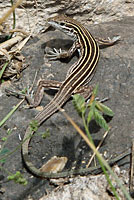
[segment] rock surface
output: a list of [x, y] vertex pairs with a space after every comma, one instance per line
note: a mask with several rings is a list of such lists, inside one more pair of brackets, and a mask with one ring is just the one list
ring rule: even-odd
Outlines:
[[[98, 36], [103, 38], [112, 37], [116, 35], [121, 35], [121, 41], [117, 44], [108, 48], [102, 49], [100, 59], [96, 73], [92, 83], [99, 83], [99, 98], [109, 97], [109, 100], [105, 103], [114, 111], [115, 115], [110, 121], [109, 124], [112, 128], [109, 134], [100, 150], [101, 153], [107, 155], [108, 159], [123, 152], [131, 146], [131, 142], [134, 136], [134, 119], [133, 115], [134, 111], [134, 66], [134, 58], [133, 54], [134, 50], [134, 41], [133, 37], [134, 27], [134, 17], [125, 17], [123, 20], [106, 23], [99, 25], [87, 25], [87, 27], [94, 36]], [[41, 180], [31, 176], [25, 169], [22, 163], [21, 156], [21, 152], [18, 151], [10, 157], [7, 160], [3, 166], [11, 172], [21, 171], [28, 180], [28, 185], [24, 187], [11, 182], [6, 182], [7, 173], [1, 172], [0, 191], [5, 191], [0, 193], [0, 199], [5, 200], [31, 199], [35, 200], [54, 199], [71, 199], [73, 194], [73, 199], [88, 199], [89, 195], [91, 195], [91, 199], [115, 199], [106, 193], [106, 181], [103, 175], [96, 176], [78, 177], [72, 179], [71, 183], [66, 186], [62, 186], [56, 193], [53, 191], [55, 187], [46, 180]], [[39, 130], [40, 133], [49, 128], [51, 134], [50, 138], [43, 140], [40, 136], [36, 135], [33, 137], [30, 146], [30, 155], [33, 162], [39, 167], [44, 162], [54, 155], [61, 156], [68, 156], [70, 163], [67, 165], [77, 162], [78, 165], [80, 160], [88, 162], [89, 150], [85, 143], [79, 139], [76, 132], [59, 111], [43, 124]], [[29, 66], [23, 73], [23, 75], [19, 82], [13, 84], [22, 89], [32, 84], [36, 71], [38, 72], [36, 82], [42, 75], [47, 79], [52, 79], [61, 81], [65, 79], [66, 73], [69, 68], [77, 59], [76, 55], [69, 62], [59, 62], [61, 61], [48, 62], [44, 56], [48, 46], [52, 48], [54, 47], [68, 49], [72, 42], [63, 34], [57, 31], [36, 36], [30, 40], [23, 50], [23, 54], [26, 58], [26, 62], [28, 62]], [[19, 108], [1, 129], [1, 138], [8, 135], [6, 132], [8, 128], [13, 129], [12, 134], [9, 138], [6, 147], [11, 151], [20, 143], [19, 138], [19, 134], [23, 137], [26, 128], [31, 119], [39, 112], [35, 109], [30, 110]], [[5, 83], [0, 87], [0, 106], [1, 114], [0, 119], [1, 121], [14, 105], [15, 105], [20, 101], [14, 97], [7, 97], [4, 90], [5, 87], [11, 87]], [[71, 100], [64, 107], [68, 113], [77, 123], [82, 129], [83, 127], [81, 120], [74, 109]], [[105, 130], [100, 129], [96, 124], [92, 123], [90, 129], [94, 140], [96, 144], [101, 140]], [[129, 179], [127, 171], [123, 177], [124, 184], [128, 187], [128, 181], [124, 181]], [[127, 163], [124, 167], [125, 170], [129, 170], [129, 158], [127, 158], [123, 161]], [[48, 101], [45, 97], [42, 103], [43, 107]], [[127, 5], [134, 4], [131, 0]], [[94, 183], [99, 183], [95, 188]], [[120, 199], [125, 199], [122, 195]], [[121, 1], [125, 3], [129, 1]], [[93, 184], [89, 186], [91, 181]], [[103, 191], [105, 195], [103, 197]], [[1, 145], [3, 144], [1, 140]]]
[[[63, 186], [65, 187], [60, 187], [59, 185], [59, 190], [57, 191], [53, 191], [49, 194], [44, 196], [45, 197], [40, 198], [40, 200], [55, 200], [60, 199], [64, 200], [65, 199], [70, 200], [74, 199], [81, 200], [79, 199], [88, 200], [109, 200], [114, 199], [113, 197], [108, 194], [108, 185], [106, 179], [104, 175], [96, 175], [98, 176], [79, 177], [70, 179], [70, 184]], [[124, 170], [118, 174], [120, 179], [124, 184], [128, 183], [128, 173]], [[120, 192], [120, 199], [122, 199], [123, 200], [124, 198], [122, 194], [116, 185], [113, 186], [115, 186], [117, 191]]]
[[[35, 0], [23, 0], [23, 5], [16, 9], [16, 22], [17, 27], [19, 27], [23, 28], [28, 31], [30, 31], [34, 29], [34, 33], [36, 34], [42, 30], [45, 26], [45, 20], [50, 16], [63, 13], [73, 17], [80, 21], [84, 24], [84, 23], [88, 25], [92, 23], [99, 23], [111, 21], [116, 20], [121, 20], [123, 17], [128, 16], [134, 16], [134, 1], [132, 0], [115, 0], [117, 1], [111, 0], [89, 0], [91, 1], [85, 0], [78, 1], [76, 0], [71, 1], [69, 0], [62, 1], [46, 0], [47, 1], [42, 0], [38, 0], [35, 5]], [[3, 16], [3, 13], [7, 12], [10, 6], [10, 1], [0, 1], [0, 17]], [[6, 23], [11, 27], [12, 27], [12, 14], [8, 19]]]

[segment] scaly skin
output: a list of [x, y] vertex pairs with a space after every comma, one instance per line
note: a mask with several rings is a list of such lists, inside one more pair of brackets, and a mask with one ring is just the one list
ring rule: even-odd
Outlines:
[[[93, 74], [97, 65], [99, 57], [99, 48], [97, 43], [88, 30], [84, 28], [81, 24], [74, 20], [68, 17], [64, 16], [58, 16], [48, 20], [48, 23], [52, 26], [62, 31], [74, 39], [74, 44], [71, 49], [68, 55], [69, 57], [73, 54], [75, 50], [78, 50], [80, 56], [77, 62], [71, 68], [65, 80], [60, 86], [59, 90], [55, 96], [45, 108], [33, 119], [37, 121], [39, 126], [52, 115], [57, 111], [59, 107], [62, 107], [67, 100], [79, 89], [84, 86], [85, 83], [87, 83]], [[28, 170], [34, 175], [38, 177], [45, 178], [53, 178], [68, 177], [74, 175], [85, 175], [91, 173], [95, 173], [101, 170], [100, 166], [84, 169], [82, 168], [77, 170], [73, 170], [56, 173], [50, 173], [42, 172], [33, 165], [29, 159], [28, 152], [28, 148], [30, 141], [31, 137], [34, 133], [34, 131], [31, 131], [30, 125], [29, 125], [24, 136], [22, 148], [22, 156], [25, 164]], [[109, 164], [111, 164], [121, 159], [130, 153], [130, 150], [124, 154], [110, 161]]]

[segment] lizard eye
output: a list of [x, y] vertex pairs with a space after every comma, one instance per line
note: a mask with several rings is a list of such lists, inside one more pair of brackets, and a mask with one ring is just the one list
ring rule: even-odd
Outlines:
[[71, 30], [69, 31], [73, 33], [75, 31], [73, 29], [69, 29]]
[[63, 26], [64, 26], [64, 22], [61, 22], [60, 25]]

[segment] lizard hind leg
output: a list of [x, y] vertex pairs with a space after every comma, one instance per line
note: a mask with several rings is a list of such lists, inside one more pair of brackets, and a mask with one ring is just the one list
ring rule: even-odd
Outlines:
[[36, 107], [40, 104], [44, 94], [44, 88], [46, 88], [58, 90], [60, 87], [62, 83], [62, 82], [57, 81], [53, 80], [47, 80], [41, 79], [38, 83], [38, 87], [34, 97], [34, 101], [32, 105], [30, 106], [35, 107]]
[[118, 42], [118, 40], [119, 42], [121, 37], [120, 36], [116, 36], [111, 39], [110, 38], [106, 39], [99, 38], [95, 37], [95, 39], [99, 45], [100, 46], [107, 46], [105, 47], [110, 46], [111, 46]]
[[75, 90], [74, 93], [75, 94], [79, 94], [84, 97], [85, 100], [88, 100], [90, 98], [94, 87], [92, 86], [81, 86], [81, 87]]

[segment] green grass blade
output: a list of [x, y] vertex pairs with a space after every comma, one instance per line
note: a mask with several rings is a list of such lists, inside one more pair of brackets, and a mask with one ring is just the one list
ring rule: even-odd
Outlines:
[[2, 121], [0, 121], [0, 128], [10, 117], [18, 108], [24, 101], [24, 99], [20, 101], [10, 112], [6, 115]]
[[1, 79], [4, 72], [6, 68], [9, 63], [9, 61], [7, 61], [2, 68], [0, 72], [0, 79]]

